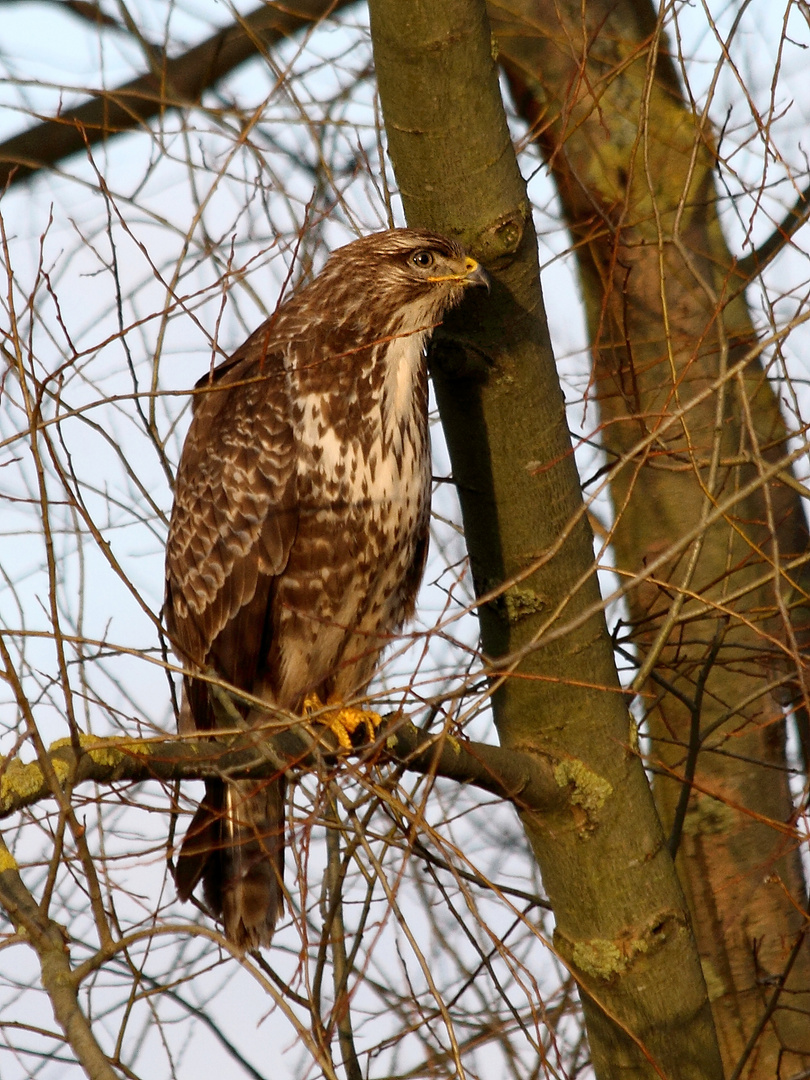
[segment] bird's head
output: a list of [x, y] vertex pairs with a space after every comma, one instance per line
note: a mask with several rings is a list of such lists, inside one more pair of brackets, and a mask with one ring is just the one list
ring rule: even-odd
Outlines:
[[361, 238], [333, 253], [318, 281], [329, 289], [338, 310], [355, 309], [353, 315], [358, 322], [373, 321], [376, 326], [384, 325], [393, 316], [401, 326], [412, 330], [431, 329], [440, 322], [445, 313], [460, 302], [468, 288], [477, 286], [489, 289], [489, 278], [481, 265], [456, 242], [427, 230], [393, 229]]

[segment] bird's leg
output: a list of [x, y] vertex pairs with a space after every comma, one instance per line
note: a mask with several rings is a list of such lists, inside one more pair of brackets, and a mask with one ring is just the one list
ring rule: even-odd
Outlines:
[[[355, 748], [358, 744], [352, 737], [363, 725], [368, 740], [373, 740], [377, 729], [383, 722], [380, 714], [372, 710], [354, 706], [330, 705], [327, 709], [316, 694], [312, 693], [306, 696], [303, 705], [305, 715], [327, 726], [335, 735], [341, 748], [348, 750]], [[310, 715], [316, 712], [321, 712], [321, 717]]]

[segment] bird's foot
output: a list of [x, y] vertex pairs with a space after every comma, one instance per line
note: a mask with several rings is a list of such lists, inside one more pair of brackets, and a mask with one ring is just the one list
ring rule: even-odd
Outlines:
[[[305, 698], [303, 706], [305, 714], [309, 718], [323, 724], [333, 732], [341, 748], [347, 750], [355, 749], [365, 741], [372, 741], [375, 737], [376, 731], [383, 723], [381, 715], [373, 710], [352, 706], [325, 707], [316, 694], [310, 694]], [[313, 717], [314, 713], [321, 713]]]

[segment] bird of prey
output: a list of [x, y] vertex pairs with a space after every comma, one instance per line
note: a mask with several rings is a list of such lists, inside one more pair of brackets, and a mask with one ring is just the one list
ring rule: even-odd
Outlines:
[[[461, 301], [467, 287], [489, 283], [483, 268], [455, 242], [422, 230], [395, 229], [361, 238], [334, 252], [317, 278], [294, 294], [231, 356], [197, 384], [190, 427], [179, 464], [166, 555], [166, 619], [171, 639], [185, 669], [181, 730], [210, 730], [218, 725], [207, 682], [194, 675], [207, 672], [279, 709], [300, 713], [308, 701], [338, 707], [363, 694], [391, 637], [412, 614], [427, 552], [431, 480], [425, 347], [444, 314]], [[223, 921], [226, 936], [239, 951], [268, 945], [283, 905], [284, 775], [267, 780], [207, 780], [205, 797], [189, 827], [175, 870], [178, 895], [187, 900], [201, 879], [209, 910]], [[267, 719], [262, 710], [241, 708], [246, 726], [259, 726]]]

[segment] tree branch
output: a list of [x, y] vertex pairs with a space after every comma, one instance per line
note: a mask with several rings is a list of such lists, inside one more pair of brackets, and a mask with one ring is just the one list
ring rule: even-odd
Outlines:
[[82, 105], [64, 112], [0, 144], [0, 191], [114, 136], [138, 128], [168, 109], [192, 106], [198, 102], [202, 93], [240, 64], [348, 4], [349, 0], [289, 0], [283, 5], [266, 3], [189, 51], [175, 58], [159, 57], [160, 67], [115, 89], [100, 91]]
[[[333, 750], [301, 726], [293, 730], [250, 732], [230, 737], [219, 731], [214, 738], [198, 732], [192, 739], [129, 740], [83, 736], [79, 754], [69, 740], [58, 740], [47, 753], [60, 784], [161, 781], [222, 778], [238, 779], [271, 777], [286, 768], [306, 768], [318, 758], [335, 755]], [[397, 713], [389, 717], [373, 747], [364, 748], [367, 754], [377, 748], [378, 757], [418, 773], [437, 776], [472, 785], [515, 803], [521, 811], [545, 812], [563, 808], [569, 800], [575, 801], [584, 781], [580, 773], [542, 755], [455, 739], [445, 734], [428, 735]], [[6, 761], [0, 773], [0, 819], [55, 795], [38, 762], [26, 764], [15, 758]]]
[[771, 234], [758, 248], [736, 262], [735, 272], [747, 280], [763, 270], [791, 239], [801, 226], [806, 223], [810, 212], [810, 185], [799, 193], [794, 203]]
[[50, 999], [54, 1014], [79, 1062], [90, 1080], [117, 1080], [117, 1076], [108, 1059], [100, 1047], [78, 1002], [77, 985], [71, 966], [65, 933], [59, 925], [43, 914], [22, 881], [16, 862], [4, 843], [0, 839], [0, 903], [18, 932], [25, 938], [37, 954], [40, 964], [42, 985]]

